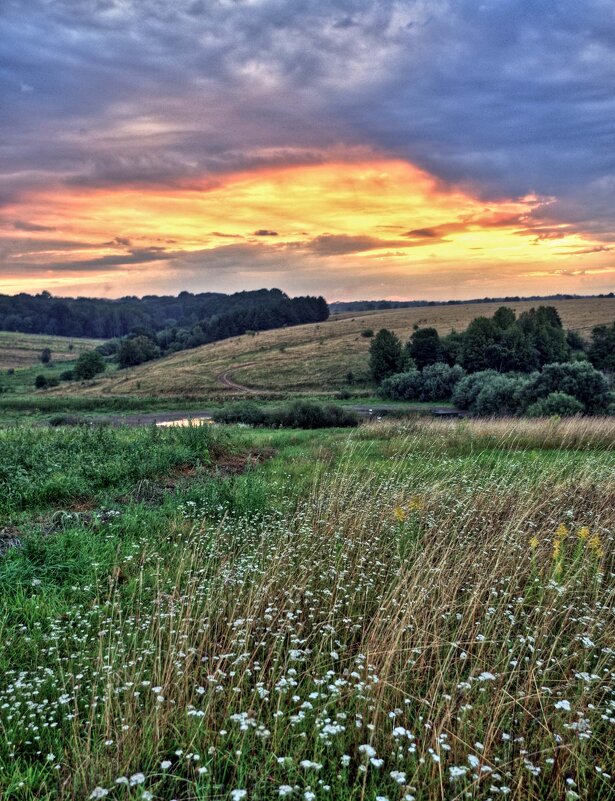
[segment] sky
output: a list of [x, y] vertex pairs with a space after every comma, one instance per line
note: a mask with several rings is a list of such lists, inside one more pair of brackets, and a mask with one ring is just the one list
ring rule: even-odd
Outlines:
[[571, 292], [585, 294], [615, 291], [615, 3], [611, 0], [321, 0], [0, 0], [0, 293], [51, 291], [55, 295], [121, 296], [279, 287], [291, 294], [323, 294], [329, 301], [372, 298], [439, 299]]

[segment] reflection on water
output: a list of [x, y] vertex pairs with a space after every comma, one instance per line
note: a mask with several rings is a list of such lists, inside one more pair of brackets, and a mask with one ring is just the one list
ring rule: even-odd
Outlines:
[[185, 418], [173, 420], [159, 421], [156, 422], [156, 426], [161, 427], [181, 427], [205, 425], [213, 424], [213, 420], [208, 417], [200, 417], [196, 418]]

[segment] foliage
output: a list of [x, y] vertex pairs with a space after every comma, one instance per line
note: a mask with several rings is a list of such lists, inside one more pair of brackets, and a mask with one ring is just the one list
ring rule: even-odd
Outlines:
[[286, 325], [327, 320], [328, 308], [323, 298], [301, 297], [291, 299], [279, 290], [264, 289], [227, 295], [213, 292], [196, 294], [181, 292], [177, 297], [151, 295], [140, 299], [131, 295], [115, 300], [87, 298], [56, 298], [46, 291], [34, 296], [24, 293], [14, 296], [0, 295], [0, 330], [107, 339], [124, 336], [141, 329], [141, 333], [165, 331], [164, 339], [182, 341], [193, 336], [192, 330], [198, 323], [205, 342], [236, 335], [247, 330], [260, 330]]
[[367, 328], [362, 330], [361, 335], [362, 337], [367, 338], [371, 338], [374, 336], [374, 332], [372, 328]]
[[553, 392], [530, 405], [526, 411], [527, 417], [544, 417], [555, 416], [564, 417], [573, 416], [582, 413], [584, 409], [583, 404], [574, 397], [564, 392]]
[[437, 330], [432, 327], [424, 327], [414, 331], [406, 347], [407, 354], [420, 371], [427, 366], [442, 361], [444, 353], [442, 344]]
[[386, 378], [401, 371], [403, 363], [402, 348], [401, 343], [398, 337], [388, 329], [382, 328], [377, 334], [370, 345], [370, 355], [369, 362], [370, 372], [373, 380], [379, 384]]
[[41, 363], [46, 365], [50, 363], [52, 359], [52, 350], [48, 347], [44, 347], [41, 353], [40, 359]]
[[561, 392], [571, 396], [581, 403], [584, 411], [593, 414], [602, 413], [606, 411], [611, 400], [608, 383], [604, 375], [593, 367], [589, 362], [568, 362], [545, 365], [541, 373], [534, 376], [527, 386], [524, 392], [525, 404], [529, 405], [556, 392]]
[[523, 406], [522, 393], [528, 381], [525, 377], [498, 374], [485, 379], [470, 409], [480, 416], [491, 416], [514, 415], [520, 412]]
[[117, 352], [117, 358], [120, 368], [125, 368], [135, 366], [160, 356], [160, 349], [150, 337], [143, 335], [133, 337], [129, 337], [122, 340]]
[[357, 415], [353, 412], [332, 404], [321, 404], [310, 401], [296, 401], [288, 405], [266, 409], [254, 403], [248, 402], [232, 405], [214, 414], [214, 421], [225, 423], [240, 423], [257, 427], [311, 429], [339, 427], [355, 427], [359, 424]]
[[588, 357], [592, 364], [598, 369], [611, 370], [615, 370], [615, 321], [610, 326], [604, 325], [597, 326], [592, 329], [592, 339], [591, 344], [588, 349]]
[[106, 367], [106, 363], [102, 355], [96, 350], [88, 351], [81, 354], [76, 361], [73, 370], [74, 378], [78, 380], [88, 380], [105, 371]]
[[463, 369], [458, 365], [452, 367], [443, 363], [436, 363], [426, 367], [421, 371], [413, 369], [391, 376], [383, 381], [379, 388], [379, 394], [383, 397], [395, 400], [439, 401], [449, 400], [456, 385], [464, 375]]

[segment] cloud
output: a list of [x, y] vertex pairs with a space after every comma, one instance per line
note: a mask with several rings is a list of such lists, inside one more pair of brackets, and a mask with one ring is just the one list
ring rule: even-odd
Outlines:
[[47, 232], [56, 230], [53, 227], [42, 225], [37, 224], [24, 221], [16, 221], [12, 223], [15, 230], [27, 232]]
[[278, 237], [278, 232], [276, 231], [265, 229], [259, 229], [254, 232], [253, 236], [264, 237]]
[[358, 253], [376, 249], [405, 246], [407, 243], [400, 241], [381, 240], [371, 236], [363, 236], [323, 234], [307, 242], [298, 242], [295, 246], [320, 256], [332, 256]]

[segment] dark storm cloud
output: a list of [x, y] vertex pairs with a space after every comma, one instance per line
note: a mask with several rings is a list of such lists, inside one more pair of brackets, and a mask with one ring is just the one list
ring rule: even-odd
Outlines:
[[320, 256], [333, 256], [364, 252], [371, 250], [393, 247], [407, 246], [408, 242], [383, 240], [369, 236], [363, 236], [323, 234], [307, 242], [300, 242], [293, 246]]
[[166, 184], [189, 187], [194, 179], [274, 164], [313, 163], [360, 148], [406, 158], [446, 181], [463, 183], [489, 199], [533, 193], [558, 198], [543, 213], [607, 239], [615, 232], [615, 4], [610, 0], [404, 0], [330, 0], [264, 0], [260, 2], [177, 0], [5, 0], [0, 23], [0, 120], [4, 139], [0, 157], [1, 202], [12, 204], [26, 190], [65, 184], [97, 186]]

